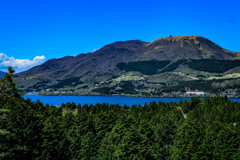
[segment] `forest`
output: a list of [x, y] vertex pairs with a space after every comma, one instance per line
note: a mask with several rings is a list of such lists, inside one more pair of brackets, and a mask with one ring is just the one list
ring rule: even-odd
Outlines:
[[144, 74], [148, 75], [152, 75], [157, 73], [158, 69], [161, 69], [168, 65], [171, 62], [169, 61], [137, 61], [135, 62], [123, 62], [116, 64], [116, 67], [120, 69], [121, 70], [125, 70], [126, 72], [131, 71], [138, 71]]
[[238, 60], [221, 60], [209, 59], [205, 59], [195, 60], [193, 59], [189, 62], [184, 63], [186, 64], [191, 68], [197, 70], [208, 72], [222, 73], [230, 69], [235, 67], [240, 66], [240, 61]]
[[192, 98], [189, 102], [185, 100], [178, 103], [174, 102], [166, 103], [160, 101], [142, 105], [137, 104], [132, 106], [113, 104], [99, 104], [93, 105], [69, 103], [63, 104], [60, 107], [45, 105], [41, 101], [34, 102], [29, 99], [23, 99], [23, 93], [18, 92], [18, 86], [12, 81], [14, 70], [9, 66], [9, 71], [0, 81], [0, 159], [5, 160], [13, 160], [30, 159], [39, 160], [44, 159], [55, 160], [64, 159], [68, 160], [72, 159], [91, 160], [127, 159], [150, 160], [191, 160], [189, 159], [239, 160], [240, 156], [240, 103], [231, 101], [226, 97], [222, 97], [218, 96], [205, 99], [196, 98]]
[[184, 64], [189, 66], [189, 68], [196, 70], [203, 71], [211, 73], [222, 73], [232, 68], [240, 66], [240, 61], [238, 60], [225, 60], [205, 59], [198, 59], [200, 60], [192, 59], [181, 59], [167, 66], [170, 62], [171, 61], [145, 61], [127, 62], [129, 63], [123, 62], [119, 63], [115, 66], [117, 67], [121, 70], [130, 71], [138, 71], [144, 74], [151, 75], [156, 74], [158, 70], [158, 69], [162, 69], [159, 73], [171, 72], [175, 70], [180, 64]]

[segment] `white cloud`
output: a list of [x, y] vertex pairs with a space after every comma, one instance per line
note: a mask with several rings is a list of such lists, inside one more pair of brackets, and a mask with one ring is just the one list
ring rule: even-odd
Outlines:
[[94, 48], [93, 47], [92, 52], [94, 52], [100, 49], [101, 48]]
[[0, 67], [6, 67], [10, 66], [14, 67], [14, 68], [16, 71], [17, 72], [23, 71], [28, 69], [34, 66], [41, 64], [46, 61], [46, 57], [44, 55], [40, 56], [36, 56], [33, 60], [25, 59], [16, 59], [13, 57], [9, 57], [5, 54], [4, 53], [0, 53]]
[[3, 53], [0, 53], [0, 61], [3, 61], [8, 59], [8, 56]]
[[8, 73], [7, 72], [9, 71], [6, 69], [1, 69], [0, 71]]

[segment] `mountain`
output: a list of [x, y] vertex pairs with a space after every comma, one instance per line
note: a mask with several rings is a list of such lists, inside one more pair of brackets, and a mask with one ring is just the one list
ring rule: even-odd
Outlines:
[[[105, 94], [128, 94], [151, 95], [150, 92], [159, 90], [159, 94], [165, 91], [170, 91], [169, 86], [181, 85], [180, 90], [185, 85], [191, 85], [195, 87], [199, 86], [197, 82], [192, 85], [192, 82], [184, 85], [180, 83], [186, 81], [232, 78], [236, 78], [240, 77], [240, 53], [226, 50], [213, 42], [203, 37], [195, 36], [178, 36], [174, 37], [160, 38], [150, 43], [137, 40], [121, 41], [109, 44], [92, 53], [80, 54], [75, 57], [71, 56], [55, 59], [51, 59], [41, 65], [32, 68], [26, 71], [16, 74], [14, 80], [20, 85], [22, 90], [31, 91], [42, 91], [45, 89], [51, 89], [58, 93], [63, 93], [87, 95], [91, 95], [96, 93]], [[213, 82], [208, 81], [204, 86], [213, 85]], [[168, 88], [163, 89], [164, 86]]]
[[112, 44], [107, 45], [100, 49], [92, 53], [83, 54], [79, 54], [79, 55], [75, 57], [71, 56], [67, 56], [62, 58], [56, 59], [51, 59], [46, 62], [42, 65], [36, 66], [26, 71], [16, 74], [17, 77], [25, 77], [40, 74], [48, 75], [55, 78], [63, 78], [80, 76], [89, 73], [108, 69], [115, 66], [119, 62], [123, 62], [133, 60], [135, 56], [137, 50], [143, 46], [143, 44], [148, 44], [139, 40], [133, 40], [129, 41], [121, 42], [123, 41], [116, 42]]
[[7, 73], [0, 71], [0, 72], [0, 77], [5, 77], [3, 76]]
[[229, 50], [224, 49], [218, 45], [211, 41], [206, 38], [197, 36], [176, 36], [178, 37], [174, 37], [160, 38], [152, 42], [147, 44], [142, 48], [141, 47], [141, 51], [138, 56], [135, 60], [137, 61], [142, 60], [154, 59], [159, 60], [176, 60], [186, 57], [184, 58], [199, 59], [208, 59], [229, 60], [240, 59], [240, 53], [228, 51]]
[[26, 71], [16, 74], [16, 76], [23, 77], [35, 75], [40, 74], [48, 75], [55, 78], [64, 78], [81, 76], [89, 73], [108, 69], [114, 67], [117, 63], [122, 62], [142, 61], [159, 60], [157, 61], [166, 60], [175, 61], [182, 58], [201, 59], [208, 59], [229, 60], [240, 59], [240, 53], [232, 52], [222, 48], [216, 44], [209, 40], [203, 37], [195, 36], [180, 36], [174, 37], [161, 38], [149, 43], [138, 40], [124, 41], [125, 42], [120, 41], [107, 45], [93, 53], [80, 54], [75, 57], [71, 56], [67, 56], [62, 58], [56, 59], [51, 59], [46, 62], [42, 65], [36, 66]]

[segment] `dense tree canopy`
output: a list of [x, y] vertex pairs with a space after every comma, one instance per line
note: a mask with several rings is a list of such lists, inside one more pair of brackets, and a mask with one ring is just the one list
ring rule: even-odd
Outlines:
[[194, 98], [189, 102], [185, 101], [165, 103], [160, 101], [158, 103], [154, 102], [141, 106], [133, 105], [132, 107], [126, 106], [104, 104], [106, 103], [93, 105], [69, 103], [65, 104], [58, 108], [54, 106], [44, 105], [39, 101], [33, 102], [29, 99], [23, 99], [21, 95], [17, 91], [17, 85], [12, 81], [13, 73], [12, 68], [9, 68], [9, 73], [0, 80], [1, 93], [0, 118], [0, 159], [6, 160], [13, 159], [19, 160], [20, 159], [78, 159], [145, 159], [149, 160], [166, 159], [233, 159], [237, 160], [240, 156], [240, 103], [231, 101], [226, 97], [213, 97], [206, 99]]

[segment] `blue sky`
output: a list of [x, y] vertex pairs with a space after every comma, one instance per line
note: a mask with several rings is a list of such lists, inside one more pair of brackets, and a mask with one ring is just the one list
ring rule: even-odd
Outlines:
[[150, 42], [158, 38], [165, 37], [170, 34], [174, 36], [189, 35], [194, 35], [206, 37], [224, 48], [233, 51], [240, 52], [239, 38], [240, 36], [240, 12], [239, 8], [240, 4], [240, 0], [230, 0], [226, 1], [208, 0], [197, 1], [187, 0], [150, 0], [146, 1], [140, 0], [63, 0], [0, 0], [0, 70], [6, 70], [8, 65], [12, 65], [17, 72], [23, 71], [44, 62], [49, 59], [62, 57], [68, 55], [75, 56], [81, 53], [91, 52], [108, 44], [118, 41], [133, 40], [138, 39], [143, 41]]

